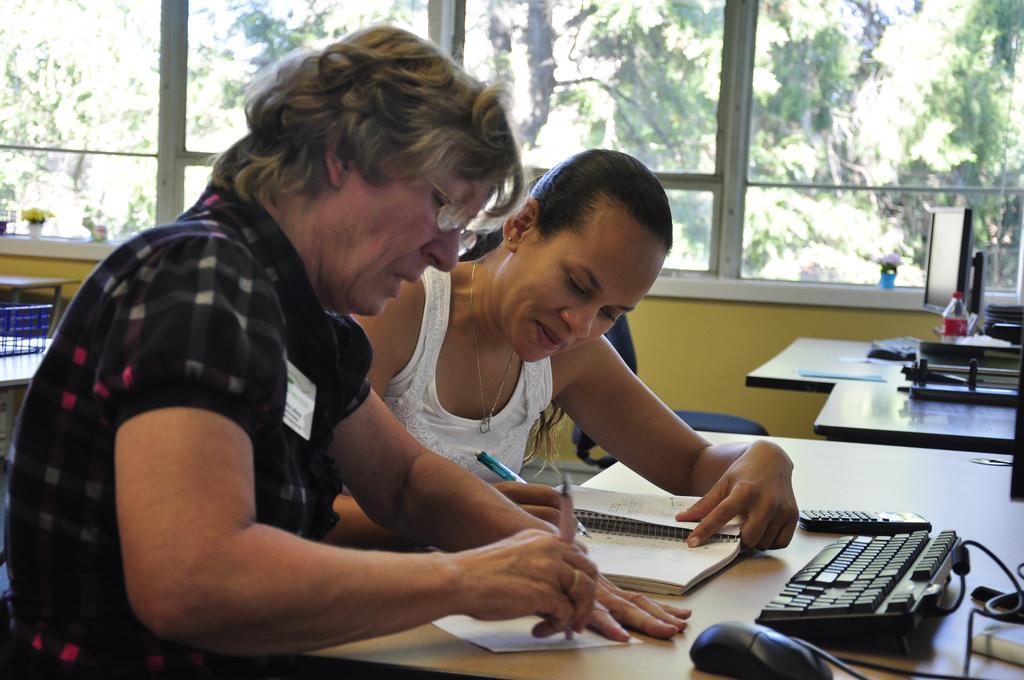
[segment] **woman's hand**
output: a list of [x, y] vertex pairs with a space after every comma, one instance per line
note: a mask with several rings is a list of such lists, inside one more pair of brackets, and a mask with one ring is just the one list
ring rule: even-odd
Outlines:
[[561, 541], [557, 535], [539, 530], [526, 530], [491, 545], [449, 555], [464, 574], [458, 591], [461, 602], [458, 610], [481, 620], [500, 620], [536, 614], [544, 619], [533, 628], [534, 636], [542, 637], [571, 629], [581, 632], [592, 615], [596, 585], [597, 570], [579, 544]]
[[522, 509], [536, 517], [557, 526], [559, 521], [561, 497], [558, 491], [554, 487], [538, 484], [524, 484], [517, 482], [499, 482], [493, 486], [510, 500], [520, 505]]
[[707, 493], [696, 503], [676, 516], [677, 521], [701, 521], [688, 539], [688, 545], [695, 546], [704, 542], [735, 516], [743, 517], [741, 532], [742, 544], [746, 548], [755, 547], [762, 550], [785, 547], [792, 539], [798, 517], [798, 509], [791, 482], [793, 465], [786, 453], [776, 444], [765, 441], [756, 441], [750, 445], [746, 452], [734, 461]]
[[597, 602], [588, 624], [592, 628], [606, 637], [613, 640], [624, 641], [630, 638], [624, 626], [654, 637], [667, 639], [683, 631], [687, 625], [686, 620], [692, 614], [690, 610], [654, 602], [640, 593], [624, 591], [606, 579], [603, 575], [599, 575], [597, 581]]

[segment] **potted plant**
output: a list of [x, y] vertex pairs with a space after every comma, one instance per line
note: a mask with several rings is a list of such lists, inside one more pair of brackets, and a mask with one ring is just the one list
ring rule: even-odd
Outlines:
[[108, 239], [109, 231], [103, 216], [99, 211], [87, 210], [86, 215], [82, 221], [82, 226], [89, 232], [91, 240], [97, 242], [104, 242]]
[[23, 210], [21, 214], [22, 218], [27, 222], [31, 238], [36, 239], [40, 238], [43, 227], [48, 219], [54, 217], [54, 213], [48, 210], [34, 207]]
[[901, 254], [893, 252], [875, 259], [880, 267], [880, 278], [879, 287], [886, 289], [890, 289], [894, 288], [898, 267], [902, 262]]

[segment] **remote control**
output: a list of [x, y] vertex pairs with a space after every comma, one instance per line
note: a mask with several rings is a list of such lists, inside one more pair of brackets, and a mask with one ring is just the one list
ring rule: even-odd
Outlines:
[[909, 533], [922, 530], [931, 531], [931, 524], [921, 516], [908, 512], [874, 512], [839, 510], [801, 510], [799, 517], [799, 526], [805, 530], [813, 532], [821, 532], [842, 533], [858, 535], [889, 535], [901, 533]]

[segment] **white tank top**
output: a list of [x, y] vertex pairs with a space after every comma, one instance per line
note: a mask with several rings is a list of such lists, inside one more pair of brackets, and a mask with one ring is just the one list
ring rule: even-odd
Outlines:
[[446, 411], [439, 402], [436, 385], [436, 370], [438, 357], [448, 325], [451, 296], [451, 275], [429, 268], [423, 274], [425, 299], [422, 323], [415, 350], [408, 363], [390, 382], [383, 397], [385, 403], [411, 434], [425, 446], [489, 482], [501, 481], [475, 459], [478, 452], [487, 451], [517, 473], [521, 468], [530, 430], [542, 411], [549, 405], [552, 394], [552, 377], [549, 359], [523, 364], [514, 392], [506, 406], [492, 417], [490, 432], [480, 432], [480, 421], [457, 416]]

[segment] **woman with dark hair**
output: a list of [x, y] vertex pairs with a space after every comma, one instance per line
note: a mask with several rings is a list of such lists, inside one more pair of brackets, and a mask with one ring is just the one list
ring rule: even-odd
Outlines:
[[[427, 272], [421, 280], [405, 286], [379, 317], [360, 319], [375, 349], [369, 380], [401, 422], [427, 447], [491, 482], [499, 480], [475, 459], [480, 450], [488, 451], [513, 470], [520, 470], [532, 434], [535, 454], [545, 446], [552, 422], [564, 412], [614, 457], [671, 493], [704, 496], [700, 502], [678, 516], [680, 520], [703, 520], [688, 541], [697, 545], [737, 514], [745, 517], [741, 535], [746, 546], [764, 549], [787, 546], [795, 530], [797, 508], [791, 485], [792, 463], [780, 447], [769, 442], [712, 446], [677, 417], [625, 365], [603, 336], [618, 316], [633, 309], [652, 286], [672, 245], [672, 221], [667, 197], [656, 177], [641, 163], [625, 153], [589, 149], [553, 168], [535, 183], [524, 205], [503, 223], [500, 243], [477, 259], [461, 262], [452, 273]], [[558, 501], [553, 490], [540, 486], [503, 482], [498, 489], [542, 518], [553, 518]], [[334, 507], [346, 518], [334, 540], [358, 542], [386, 538], [365, 519], [354, 499], [340, 496]]]

